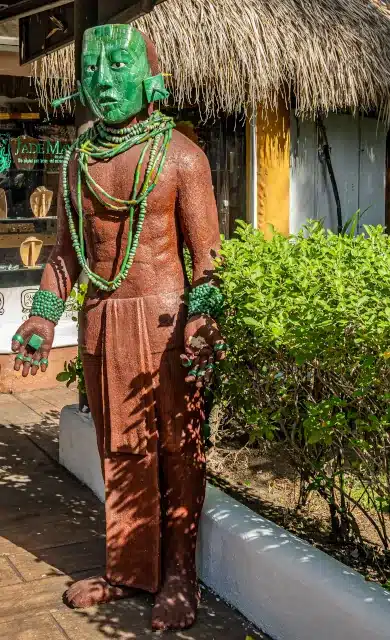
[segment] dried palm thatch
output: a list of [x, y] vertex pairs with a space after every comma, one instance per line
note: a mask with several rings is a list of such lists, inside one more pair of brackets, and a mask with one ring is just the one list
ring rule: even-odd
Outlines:
[[[369, 110], [377, 108], [390, 123], [390, 12], [383, 0], [167, 0], [134, 24], [149, 36], [156, 45], [164, 72], [172, 74], [168, 81], [177, 106], [196, 102], [207, 116], [214, 115], [220, 110], [231, 113], [247, 110], [258, 104], [276, 108], [281, 91], [287, 100], [294, 93], [298, 113], [311, 116], [319, 109], [326, 111], [343, 108]], [[70, 47], [48, 56], [35, 66], [36, 82], [43, 105], [47, 107], [48, 101], [74, 88], [74, 48]]]

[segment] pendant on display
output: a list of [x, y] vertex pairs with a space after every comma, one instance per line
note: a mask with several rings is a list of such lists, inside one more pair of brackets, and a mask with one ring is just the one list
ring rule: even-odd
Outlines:
[[27, 268], [31, 268], [32, 269], [37, 268], [37, 263], [42, 250], [43, 245], [43, 241], [38, 238], [34, 237], [30, 237], [21, 243], [20, 249], [20, 253], [23, 265]]
[[0, 188], [0, 219], [6, 219], [8, 215], [8, 204], [6, 195], [6, 191], [2, 188]]
[[47, 216], [50, 210], [54, 195], [53, 191], [49, 190], [44, 186], [39, 186], [32, 194], [30, 197], [30, 205], [32, 210], [35, 217], [39, 218], [43, 218]]

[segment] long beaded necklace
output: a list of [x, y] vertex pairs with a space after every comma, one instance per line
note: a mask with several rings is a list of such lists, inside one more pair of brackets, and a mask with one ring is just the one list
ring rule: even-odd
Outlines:
[[[111, 292], [119, 288], [128, 275], [134, 260], [147, 210], [148, 197], [155, 187], [163, 170], [174, 125], [172, 118], [167, 117], [158, 112], [154, 112], [147, 120], [122, 129], [112, 129], [100, 121], [76, 140], [65, 154], [63, 169], [63, 185], [65, 206], [73, 245], [80, 265], [90, 280], [98, 289]], [[113, 211], [129, 211], [129, 231], [125, 256], [117, 276], [111, 281], [106, 280], [91, 270], [88, 265], [85, 253], [84, 230], [84, 220], [82, 204], [82, 183], [83, 177], [92, 194], [106, 207]], [[88, 158], [103, 161], [108, 160], [117, 156], [133, 147], [146, 142], [142, 151], [135, 171], [132, 195], [130, 200], [119, 199], [107, 193], [89, 174]], [[74, 221], [69, 183], [69, 162], [74, 151], [79, 152], [77, 176], [77, 198], [78, 232]], [[150, 154], [142, 186], [138, 189], [143, 165], [146, 154], [150, 149]], [[133, 229], [135, 212], [138, 207], [138, 217], [134, 232]]]

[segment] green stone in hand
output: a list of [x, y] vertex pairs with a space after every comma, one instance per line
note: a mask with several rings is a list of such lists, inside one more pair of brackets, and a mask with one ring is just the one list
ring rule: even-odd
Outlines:
[[31, 338], [28, 344], [28, 346], [29, 346], [36, 351], [40, 349], [44, 341], [45, 340], [41, 337], [35, 334], [31, 337]]

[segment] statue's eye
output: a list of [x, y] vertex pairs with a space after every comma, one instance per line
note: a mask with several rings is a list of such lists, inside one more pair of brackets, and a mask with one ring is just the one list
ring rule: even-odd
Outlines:
[[95, 72], [97, 69], [97, 65], [95, 65], [91, 64], [93, 65], [88, 65], [87, 70], [89, 72]]
[[112, 68], [115, 69], [120, 69], [126, 66], [127, 65], [123, 62], [116, 62], [112, 64]]

